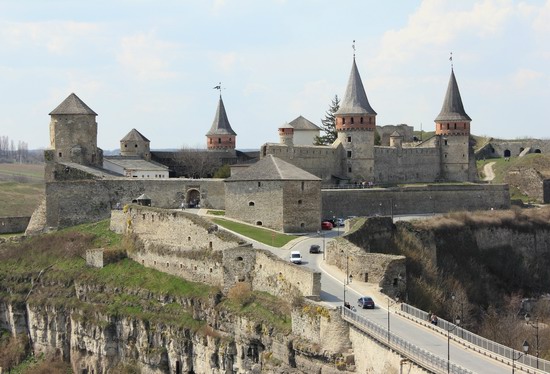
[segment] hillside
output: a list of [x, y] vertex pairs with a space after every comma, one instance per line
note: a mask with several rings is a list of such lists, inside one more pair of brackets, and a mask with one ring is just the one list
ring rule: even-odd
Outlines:
[[28, 164], [6, 163], [0, 163], [0, 217], [5, 216], [30, 216], [43, 198], [44, 192], [44, 164]]

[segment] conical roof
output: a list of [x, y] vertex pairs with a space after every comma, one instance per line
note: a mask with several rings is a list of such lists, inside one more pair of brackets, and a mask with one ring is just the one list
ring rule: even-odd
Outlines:
[[471, 119], [466, 113], [464, 109], [461, 97], [456, 79], [454, 73], [454, 69], [452, 69], [450, 78], [441, 111], [435, 120], [436, 122], [443, 121], [471, 121]]
[[141, 141], [150, 142], [149, 140], [138, 131], [134, 128], [128, 133], [128, 134], [121, 139], [121, 141]]
[[300, 115], [300, 116], [295, 119], [289, 123], [290, 126], [296, 130], [320, 130], [320, 128], [312, 122]]
[[206, 135], [237, 135], [233, 130], [228, 120], [227, 116], [221, 95], [219, 101], [219, 102], [214, 120], [212, 125], [210, 129]]
[[361, 78], [354, 58], [348, 83], [344, 97], [340, 104], [339, 109], [335, 114], [368, 114], [375, 115], [377, 114], [372, 108], [369, 103]]
[[317, 181], [321, 179], [310, 173], [291, 164], [271, 155], [268, 155], [259, 161], [225, 180], [229, 182], [237, 181], [276, 180], [300, 180]]
[[71, 93], [64, 101], [51, 112], [50, 111], [49, 115], [72, 115], [77, 114], [94, 115], [98, 115], [90, 108], [75, 94]]

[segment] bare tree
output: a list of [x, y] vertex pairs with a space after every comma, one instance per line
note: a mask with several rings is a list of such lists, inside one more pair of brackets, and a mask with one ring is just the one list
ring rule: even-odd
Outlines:
[[177, 162], [179, 163], [183, 171], [184, 176], [191, 178], [203, 178], [212, 177], [215, 172], [221, 165], [219, 157], [214, 153], [205, 149], [196, 149], [185, 147], [183, 147], [176, 155]]

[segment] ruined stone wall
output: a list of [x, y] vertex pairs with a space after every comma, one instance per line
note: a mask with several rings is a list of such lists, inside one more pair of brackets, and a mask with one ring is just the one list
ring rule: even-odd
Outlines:
[[489, 185], [479, 184], [459, 184], [455, 185], [440, 185], [410, 186], [381, 189], [377, 188], [369, 189], [348, 189], [344, 190], [328, 189], [322, 190], [322, 213], [323, 217], [331, 216], [335, 213], [342, 217], [353, 216], [392, 215], [422, 214], [444, 213], [454, 211], [471, 210], [509, 209], [510, 205], [510, 199], [508, 185], [496, 184]]
[[31, 217], [0, 217], [0, 234], [20, 233], [25, 231], [30, 221]]
[[414, 127], [404, 124], [400, 124], [398, 125], [394, 125], [376, 126], [376, 130], [380, 136], [380, 144], [383, 146], [389, 146], [390, 142], [390, 136], [395, 130], [402, 136], [404, 142], [408, 143], [413, 141], [414, 133]]
[[98, 248], [94, 249], [90, 249], [86, 251], [86, 265], [91, 266], [99, 268], [103, 268], [104, 264], [104, 250], [101, 248]]
[[509, 151], [510, 155], [506, 157], [516, 157], [527, 148], [530, 148], [530, 153], [543, 153], [545, 154], [550, 153], [550, 140], [532, 139], [504, 140], [496, 139], [491, 139], [488, 144], [484, 147], [482, 151], [477, 154], [477, 158], [505, 157], [506, 151]]
[[331, 353], [340, 353], [350, 349], [349, 330], [349, 324], [342, 320], [339, 308], [328, 307], [319, 303], [311, 301], [306, 301], [305, 305], [293, 309], [292, 314], [292, 332], [302, 338], [307, 340], [318, 347], [319, 351], [327, 351]]
[[126, 204], [130, 203], [139, 196], [145, 193], [151, 198], [153, 207], [177, 209], [190, 191], [197, 190], [200, 194], [202, 208], [225, 209], [225, 193], [222, 179], [186, 179], [146, 180], [118, 178], [114, 179], [84, 180], [74, 181], [52, 182], [46, 183], [46, 225], [52, 227], [65, 227], [109, 218], [111, 210], [117, 203]]
[[292, 293], [292, 288], [296, 288], [304, 296], [313, 299], [319, 299], [321, 288], [321, 273], [317, 272], [305, 267], [293, 264], [278, 257], [265, 250], [256, 250], [256, 262], [254, 272], [254, 280], [252, 284], [254, 290], [264, 291], [274, 295], [286, 297]]
[[543, 183], [544, 177], [535, 168], [523, 168], [521, 169], [509, 170], [505, 176], [504, 181], [510, 185], [517, 188], [521, 193], [526, 195], [540, 203], [544, 203], [544, 188]]

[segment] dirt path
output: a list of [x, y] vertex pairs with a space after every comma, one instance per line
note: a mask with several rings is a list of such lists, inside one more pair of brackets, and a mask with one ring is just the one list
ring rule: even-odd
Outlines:
[[485, 181], [492, 181], [495, 177], [495, 175], [493, 169], [493, 164], [494, 166], [495, 162], [490, 162], [486, 164], [485, 163], [483, 170], [485, 177], [482, 179]]

